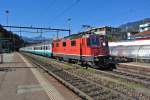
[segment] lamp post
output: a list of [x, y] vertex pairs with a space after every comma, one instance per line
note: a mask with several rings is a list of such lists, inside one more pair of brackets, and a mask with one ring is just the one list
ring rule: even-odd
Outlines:
[[5, 11], [6, 15], [6, 23], [8, 27], [8, 22], [9, 12], [10, 14], [9, 10], [7, 10]]

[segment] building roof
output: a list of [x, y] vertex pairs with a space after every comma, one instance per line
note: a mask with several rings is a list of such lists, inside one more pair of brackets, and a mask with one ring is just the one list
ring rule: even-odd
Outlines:
[[149, 30], [135, 34], [135, 36], [145, 36], [150, 35], [150, 30]]

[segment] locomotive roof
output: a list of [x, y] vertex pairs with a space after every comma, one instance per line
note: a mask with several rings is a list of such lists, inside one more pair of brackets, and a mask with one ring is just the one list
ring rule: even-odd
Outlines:
[[53, 40], [56, 42], [61, 40], [72, 39], [76, 39], [81, 37], [87, 34], [86, 32], [80, 32], [82, 33], [74, 34], [73, 34], [69, 36], [67, 36], [61, 39]]
[[81, 37], [87, 33], [79, 33], [77, 34], [73, 34], [69, 36], [64, 37], [63, 39], [73, 39]]

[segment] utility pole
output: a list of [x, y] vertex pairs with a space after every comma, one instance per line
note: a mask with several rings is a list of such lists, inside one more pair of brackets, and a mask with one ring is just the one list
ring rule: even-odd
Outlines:
[[[1, 65], [3, 62], [3, 52], [2, 41], [0, 44], [0, 53], [1, 63], [0, 61]], [[9, 10], [7, 10], [5, 11], [6, 15], [6, 23], [8, 27], [8, 22]]]

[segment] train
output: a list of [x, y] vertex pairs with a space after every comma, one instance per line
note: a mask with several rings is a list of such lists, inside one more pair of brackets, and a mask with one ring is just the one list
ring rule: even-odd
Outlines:
[[79, 63], [79, 64], [93, 67], [104, 68], [109, 65], [110, 62], [108, 61], [109, 57], [109, 53], [108, 40], [106, 36], [104, 35], [100, 35], [93, 33], [77, 33], [79, 34], [74, 34], [63, 38], [54, 40], [50, 42], [33, 45], [21, 48], [20, 49], [21, 52], [26, 52], [34, 54], [39, 55], [45, 56], [53, 58], [60, 60], [67, 61], [75, 63]]
[[150, 39], [141, 39], [139, 40], [131, 40], [121, 41], [115, 42], [111, 42], [107, 43], [109, 44], [109, 47], [122, 46], [135, 46], [146, 45], [150, 45]]
[[118, 42], [113, 42], [109, 43], [109, 47], [110, 55], [113, 60], [113, 61], [126, 62], [139, 62], [150, 63], [150, 39], [145, 40], [145, 39], [143, 40], [134, 40], [130, 41]]

